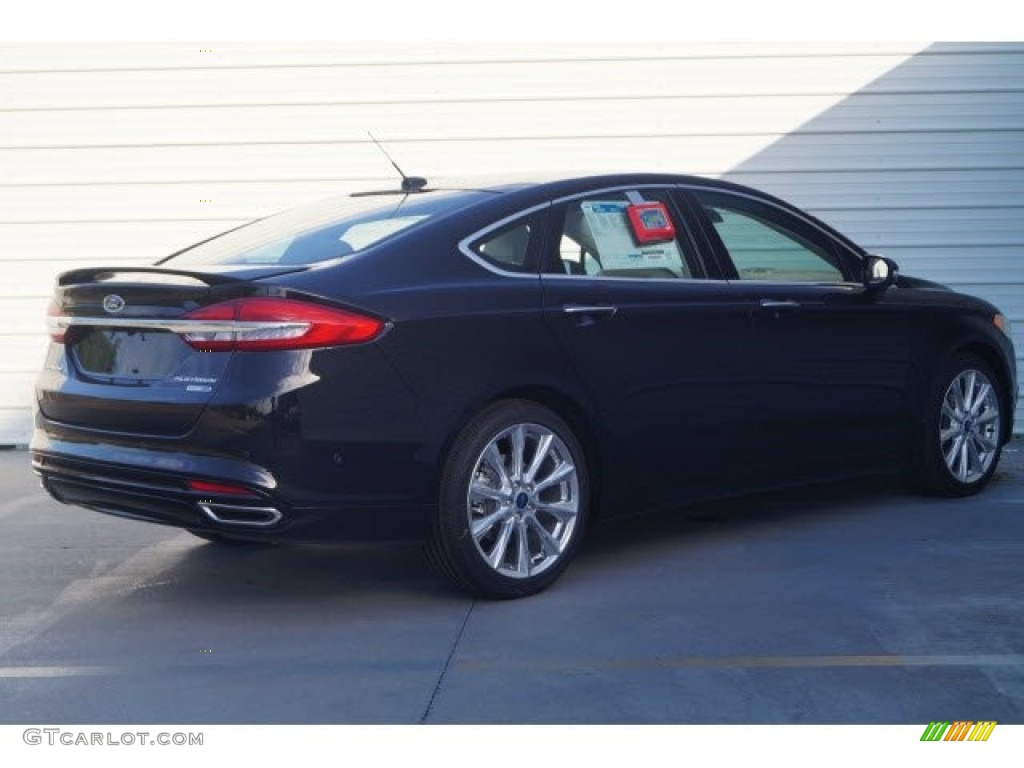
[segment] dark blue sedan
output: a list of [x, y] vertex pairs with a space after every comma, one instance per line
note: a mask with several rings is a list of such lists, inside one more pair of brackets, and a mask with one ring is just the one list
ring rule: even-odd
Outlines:
[[517, 597], [543, 590], [566, 569], [590, 521], [719, 497], [867, 473], [905, 473], [930, 492], [957, 495], [976, 493], [990, 480], [1011, 430], [1017, 385], [1008, 323], [995, 306], [897, 272], [894, 262], [867, 252], [817, 219], [767, 194], [728, 183], [684, 176], [637, 174], [478, 189], [430, 190], [425, 184], [325, 201], [262, 219], [176, 253], [154, 266], [78, 269], [59, 276], [49, 318], [52, 343], [38, 384], [32, 464], [55, 499], [106, 513], [182, 527], [215, 542], [420, 537], [437, 566], [461, 588], [494, 597]]

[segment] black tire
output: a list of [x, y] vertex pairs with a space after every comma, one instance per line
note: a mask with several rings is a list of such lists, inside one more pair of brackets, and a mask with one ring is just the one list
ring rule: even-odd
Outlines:
[[442, 473], [438, 507], [427, 543], [428, 556], [437, 569], [457, 587], [476, 596], [504, 599], [522, 597], [544, 590], [565, 571], [583, 536], [589, 507], [590, 491], [584, 452], [572, 430], [557, 414], [531, 401], [505, 400], [489, 405], [464, 428], [451, 448]]
[[[927, 492], [945, 496], [968, 496], [979, 492], [990, 482], [998, 464], [1006, 415], [1004, 385], [989, 364], [972, 353], [956, 353], [945, 360], [934, 377], [926, 400], [921, 439], [921, 461], [915, 478], [919, 486]], [[958, 386], [962, 401], [965, 387], [976, 395], [965, 406], [972, 406], [953, 413], [956, 395], [954, 385]], [[992, 396], [981, 396], [986, 384]]]

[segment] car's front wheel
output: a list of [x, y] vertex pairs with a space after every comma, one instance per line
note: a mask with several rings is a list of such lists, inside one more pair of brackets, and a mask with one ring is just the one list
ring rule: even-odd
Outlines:
[[1004, 415], [1001, 383], [989, 364], [974, 354], [960, 353], [950, 357], [938, 372], [927, 400], [924, 427], [923, 463], [920, 469], [919, 478], [926, 490], [950, 496], [964, 496], [976, 493], [987, 485], [995, 471], [1000, 454]]
[[498, 598], [522, 597], [545, 589], [565, 570], [582, 537], [588, 510], [589, 478], [582, 448], [569, 426], [555, 413], [533, 402], [507, 399], [488, 407], [463, 430], [451, 449], [443, 472], [438, 508], [428, 543], [428, 554], [444, 575], [459, 587], [474, 594]]

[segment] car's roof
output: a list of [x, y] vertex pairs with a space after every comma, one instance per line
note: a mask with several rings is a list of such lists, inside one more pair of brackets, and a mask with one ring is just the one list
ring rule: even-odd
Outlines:
[[690, 186], [734, 192], [759, 198], [812, 221], [858, 252], [863, 252], [862, 248], [843, 234], [805, 211], [784, 200], [758, 189], [722, 179], [684, 174], [645, 172], [621, 172], [615, 173], [558, 177], [535, 181], [483, 179], [465, 179], [440, 182], [430, 187], [439, 191], [494, 192], [493, 198], [481, 197], [464, 208], [512, 211], [517, 207], [526, 207], [548, 200], [555, 200], [596, 190], [638, 185]]
[[568, 194], [589, 189], [636, 184], [689, 184], [756, 191], [737, 184], [718, 179], [691, 175], [648, 172], [620, 172], [603, 174], [559, 175], [544, 175], [525, 178], [514, 176], [497, 177], [491, 176], [477, 176], [445, 177], [430, 179], [429, 188], [439, 191], [485, 191], [497, 193], [506, 193], [527, 190], [547, 193]]
[[[429, 184], [429, 189], [441, 192], [490, 192], [497, 196], [526, 201], [534, 198], [538, 201], [546, 199], [551, 200], [605, 188], [613, 188], [634, 185], [672, 185], [693, 186], [737, 192], [762, 198], [806, 216], [808, 214], [787, 202], [761, 190], [722, 179], [684, 174], [647, 172], [620, 172], [603, 174], [550, 177], [531, 180], [516, 178], [497, 179], [493, 177], [465, 177], [454, 179], [441, 178]], [[486, 205], [487, 201], [481, 198], [480, 203]]]

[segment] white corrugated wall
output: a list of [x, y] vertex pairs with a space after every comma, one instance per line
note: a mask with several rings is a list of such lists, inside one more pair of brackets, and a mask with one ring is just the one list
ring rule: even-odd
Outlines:
[[722, 176], [767, 189], [817, 213], [865, 245], [896, 258], [908, 273], [929, 277], [992, 299], [1016, 322], [1018, 351], [1024, 344], [1024, 44], [902, 44], [853, 45], [440, 45], [100, 45], [0, 47], [0, 424], [0, 444], [24, 443], [29, 435], [31, 385], [45, 345], [43, 315], [53, 276], [73, 265], [144, 262], [258, 215], [328, 194], [391, 183], [392, 169], [365, 136], [372, 129], [409, 173], [434, 177], [620, 170], [661, 170]]

